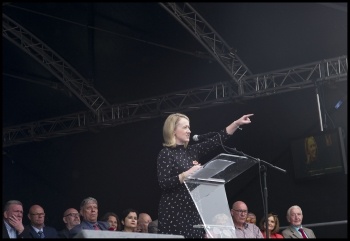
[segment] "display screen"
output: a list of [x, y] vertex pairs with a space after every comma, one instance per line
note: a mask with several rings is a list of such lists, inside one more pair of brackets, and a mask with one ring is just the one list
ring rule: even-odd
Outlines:
[[304, 136], [300, 138], [291, 141], [291, 149], [293, 161], [294, 175], [296, 179], [304, 179], [320, 177], [325, 175], [339, 173], [347, 174], [347, 162], [343, 136], [341, 128], [337, 128], [331, 130], [325, 131]]

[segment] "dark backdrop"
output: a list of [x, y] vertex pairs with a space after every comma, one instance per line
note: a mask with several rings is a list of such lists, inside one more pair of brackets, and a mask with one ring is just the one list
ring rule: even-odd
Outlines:
[[[52, 139], [40, 142], [18, 145], [3, 149], [3, 203], [10, 199], [17, 199], [23, 201], [25, 215], [32, 204], [42, 205], [46, 213], [46, 224], [59, 229], [63, 228], [62, 214], [67, 208], [74, 207], [78, 209], [81, 201], [88, 196], [95, 197], [99, 202], [99, 217], [109, 210], [120, 214], [122, 210], [131, 207], [143, 212], [148, 212], [153, 219], [157, 219], [157, 209], [160, 192], [157, 182], [156, 165], [157, 154], [162, 147], [162, 126], [166, 116], [155, 119], [103, 129], [94, 128], [89, 132]], [[190, 118], [192, 135], [220, 130], [243, 114], [254, 113], [251, 124], [243, 127], [243, 131], [237, 131], [226, 144], [249, 155], [260, 159], [286, 170], [286, 174], [269, 167], [267, 169], [268, 202], [269, 210], [278, 214], [282, 226], [288, 225], [284, 216], [291, 205], [300, 205], [303, 210], [305, 224], [347, 220], [348, 213], [347, 204], [347, 175], [332, 175], [298, 183], [293, 177], [292, 159], [290, 151], [290, 143], [291, 139], [320, 130], [315, 88], [301, 90], [189, 112], [185, 112]], [[263, 216], [262, 189], [258, 167], [254, 166], [250, 169], [226, 185], [229, 207], [235, 200], [241, 200], [247, 203], [249, 210], [256, 213], [258, 222]], [[339, 126], [344, 129], [346, 147], [347, 145], [347, 82], [321, 86], [321, 108], [325, 124], [330, 128]], [[330, 232], [324, 227], [314, 228], [317, 237], [347, 237], [347, 225], [339, 225], [332, 227], [337, 230]], [[199, 162], [204, 163], [224, 150], [220, 149], [209, 154]], [[338, 110], [333, 107], [340, 98], [345, 102]], [[24, 216], [24, 222], [28, 224], [28, 219]]]

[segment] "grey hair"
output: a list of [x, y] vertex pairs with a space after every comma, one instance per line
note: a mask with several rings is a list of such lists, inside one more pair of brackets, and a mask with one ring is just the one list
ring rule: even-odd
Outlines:
[[98, 204], [97, 200], [95, 198], [91, 197], [88, 197], [86, 198], [82, 201], [80, 205], [80, 209], [82, 209], [87, 203], [92, 202]]
[[23, 208], [23, 205], [20, 201], [16, 200], [10, 200], [5, 204], [4, 209], [4, 211], [8, 211], [10, 206], [11, 205], [16, 204], [17, 205], [21, 205]]
[[295, 208], [301, 209], [300, 210], [302, 215], [302, 210], [298, 205], [294, 205], [290, 207], [287, 211], [287, 217], [291, 216], [290, 215], [291, 210]]

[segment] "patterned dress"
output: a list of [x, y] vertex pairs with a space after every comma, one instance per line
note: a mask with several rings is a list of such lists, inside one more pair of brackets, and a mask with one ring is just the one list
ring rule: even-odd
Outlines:
[[199, 158], [220, 145], [220, 138], [223, 143], [230, 137], [224, 129], [215, 136], [203, 142], [185, 147], [183, 145], [179, 145], [174, 148], [164, 147], [159, 153], [157, 161], [157, 166], [158, 180], [162, 193], [158, 210], [158, 225], [159, 233], [166, 234], [182, 235], [186, 238], [205, 238], [205, 231], [201, 228], [194, 228], [193, 225], [198, 225], [203, 224], [193, 201], [185, 185], [180, 183], [178, 175], [192, 167], [195, 160], [200, 162]]

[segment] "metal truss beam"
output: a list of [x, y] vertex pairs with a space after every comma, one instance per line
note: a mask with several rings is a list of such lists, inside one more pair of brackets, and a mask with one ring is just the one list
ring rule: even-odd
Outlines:
[[87, 131], [92, 127], [97, 127], [104, 128], [158, 117], [168, 113], [176, 112], [180, 111], [185, 112], [231, 103], [236, 100], [257, 98], [285, 92], [294, 91], [305, 88], [314, 87], [318, 84], [322, 84], [330, 81], [334, 82], [347, 81], [348, 63], [346, 55], [341, 57], [329, 59], [285, 69], [257, 75], [246, 77], [242, 80], [243, 93], [237, 90], [237, 87], [232, 85], [232, 82], [222, 82], [198, 88], [186, 90], [122, 104], [115, 104], [110, 107], [100, 108], [96, 114], [90, 111], [77, 113], [68, 115], [24, 124], [10, 127], [3, 128], [3, 147], [29, 142], [40, 141], [45, 139]]
[[26, 81], [32, 83], [48, 87], [53, 89], [62, 91], [70, 96], [72, 96], [72, 93], [68, 90], [66, 86], [59, 82], [53, 81], [46, 79], [39, 79], [36, 77], [30, 76], [21, 76], [14, 74], [8, 73], [4, 73], [3, 71], [3, 76], [7, 76], [8, 77]]
[[241, 81], [246, 77], [252, 75], [251, 71], [248, 68], [241, 60], [235, 52], [236, 52], [233, 48], [228, 45], [220, 36], [206, 21], [203, 17], [202, 17], [187, 3], [175, 2], [177, 3], [160, 3], [161, 6], [166, 10], [196, 38], [204, 47], [219, 63], [231, 77], [236, 85], [238, 85], [239, 92], [241, 88]]
[[56, 77], [74, 94], [93, 112], [97, 114], [98, 110], [101, 108], [110, 107], [110, 105], [104, 97], [85, 79], [71, 66], [61, 57], [31, 33], [10, 18], [4, 14], [2, 14], [2, 35], [7, 39], [32, 57], [37, 61]]

